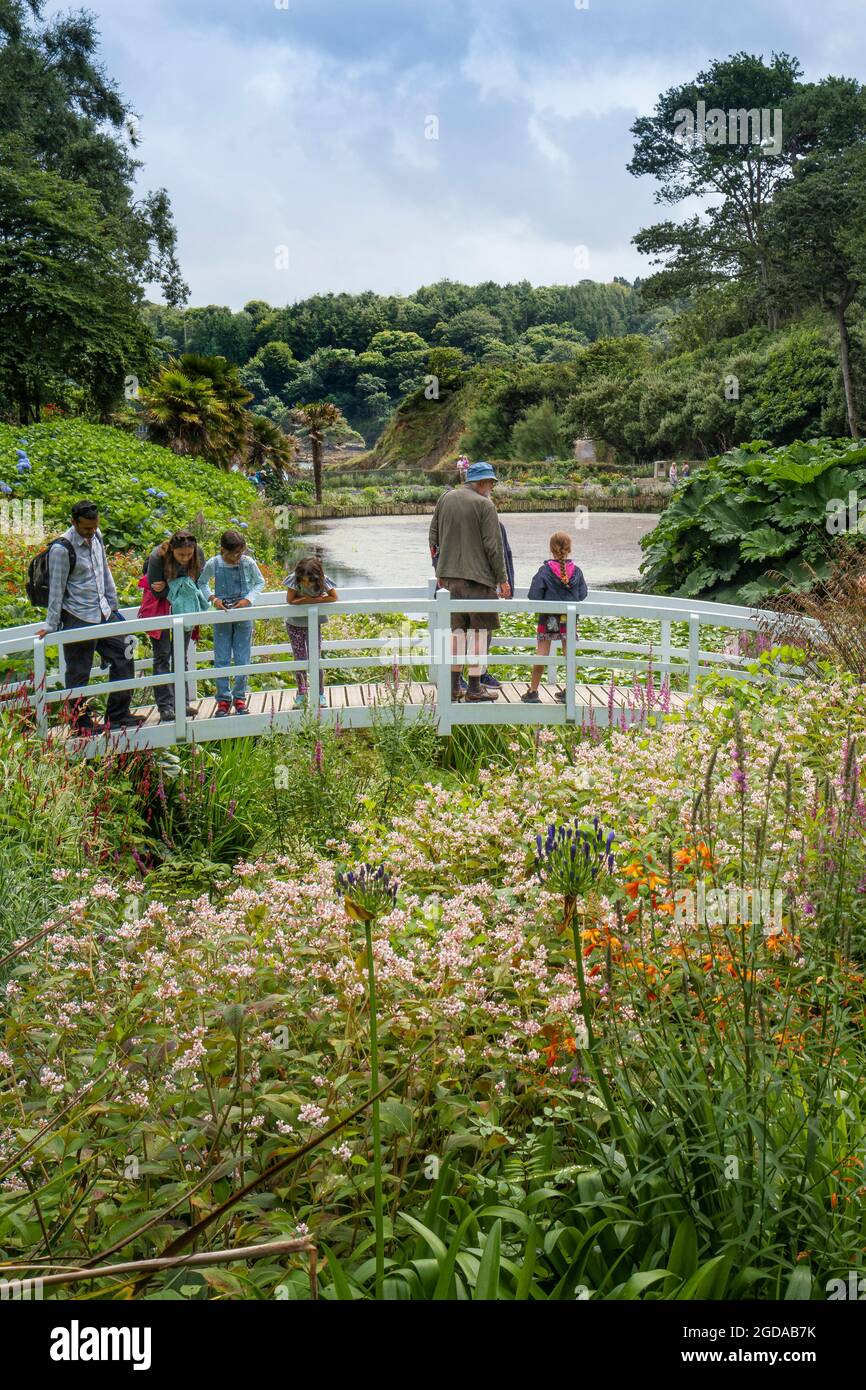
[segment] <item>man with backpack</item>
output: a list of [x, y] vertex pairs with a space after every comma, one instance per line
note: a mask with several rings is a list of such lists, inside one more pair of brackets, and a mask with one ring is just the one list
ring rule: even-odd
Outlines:
[[[37, 634], [43, 639], [48, 633], [121, 621], [115, 584], [111, 575], [99, 526], [98, 509], [94, 503], [82, 500], [71, 509], [72, 526], [32, 561], [28, 591], [31, 601], [47, 607], [47, 621]], [[64, 646], [67, 686], [70, 690], [85, 687], [90, 681], [94, 652], [107, 664], [111, 681], [134, 679], [133, 638], [106, 636]], [[131, 714], [132, 691], [109, 693], [106, 706], [106, 725], [115, 728], [137, 729], [143, 721]], [[78, 734], [89, 736], [99, 732], [85, 700], [73, 700], [74, 726]]]

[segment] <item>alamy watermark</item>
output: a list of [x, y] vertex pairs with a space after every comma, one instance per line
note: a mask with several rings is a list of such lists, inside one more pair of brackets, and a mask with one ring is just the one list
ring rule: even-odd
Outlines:
[[678, 109], [675, 114], [674, 137], [686, 144], [718, 146], [750, 145], [759, 146], [767, 155], [780, 155], [782, 148], [782, 108], [742, 108], [725, 111], [719, 108], [711, 108], [708, 112], [706, 101], [699, 100], [696, 111], [685, 108]]
[[674, 920], [677, 925], [722, 925], [753, 924], [762, 925], [766, 935], [779, 935], [783, 929], [783, 892], [778, 889], [743, 887], [733, 884], [723, 888], [707, 888], [704, 880], [698, 880], [696, 892], [689, 889], [676, 890], [674, 897]]
[[859, 500], [856, 490], [850, 490], [847, 499], [831, 498], [826, 502], [826, 531], [833, 536], [853, 532], [866, 535], [866, 501]]
[[16, 1279], [8, 1280], [0, 1279], [0, 1301], [43, 1301], [43, 1280], [40, 1278], [20, 1280]]
[[13, 534], [29, 539], [40, 539], [44, 536], [43, 499], [27, 499], [0, 500], [0, 533]]

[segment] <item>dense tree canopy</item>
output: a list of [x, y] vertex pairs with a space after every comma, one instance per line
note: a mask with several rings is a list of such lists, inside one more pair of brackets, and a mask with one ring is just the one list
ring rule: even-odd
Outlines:
[[273, 308], [262, 301], [250, 301], [240, 312], [214, 305], [184, 310], [151, 303], [143, 312], [158, 347], [168, 356], [190, 351], [221, 356], [238, 365], [258, 411], [279, 422], [301, 403], [328, 399], [372, 445], [397, 403], [421, 389], [429, 376], [449, 375], [460, 363], [519, 367], [537, 362], [556, 363], [571, 361], [579, 348], [600, 338], [636, 332], [653, 333], [666, 317], [665, 311], [644, 311], [638, 290], [621, 279], [609, 285], [585, 280], [575, 285], [534, 287], [527, 282], [502, 286], [489, 281], [475, 287], [447, 280], [423, 287], [408, 297], [361, 294], [322, 294], [283, 308]]
[[182, 300], [186, 293], [175, 255], [175, 235], [168, 198], [163, 189], [136, 199], [132, 186], [140, 165], [132, 153], [138, 140], [135, 115], [97, 60], [98, 41], [92, 15], [72, 12], [44, 22], [42, 0], [0, 0], [0, 371], [0, 396], [7, 410], [23, 420], [37, 419], [42, 404], [77, 393], [77, 404], [105, 418], [121, 397], [126, 375], [148, 375], [155, 358], [151, 336], [142, 330], [140, 306], [144, 284], [157, 283], [170, 303]]

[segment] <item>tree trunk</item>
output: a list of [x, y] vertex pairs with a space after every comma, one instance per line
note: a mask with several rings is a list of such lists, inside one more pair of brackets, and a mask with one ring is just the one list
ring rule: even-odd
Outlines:
[[845, 314], [846, 307], [843, 302], [836, 306], [836, 317], [839, 334], [839, 346], [842, 375], [845, 393], [847, 415], [850, 435], [855, 439], [859, 438], [860, 426], [850, 364], [850, 339]]
[[310, 437], [312, 456], [315, 494], [317, 506], [322, 504], [322, 438], [315, 432], [311, 430]]

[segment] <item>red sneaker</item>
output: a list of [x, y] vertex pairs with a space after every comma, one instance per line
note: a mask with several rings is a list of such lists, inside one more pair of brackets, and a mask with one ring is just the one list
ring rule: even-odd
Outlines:
[[216, 717], [224, 717], [230, 714], [231, 708], [231, 703], [227, 700], [221, 700], [217, 702]]

